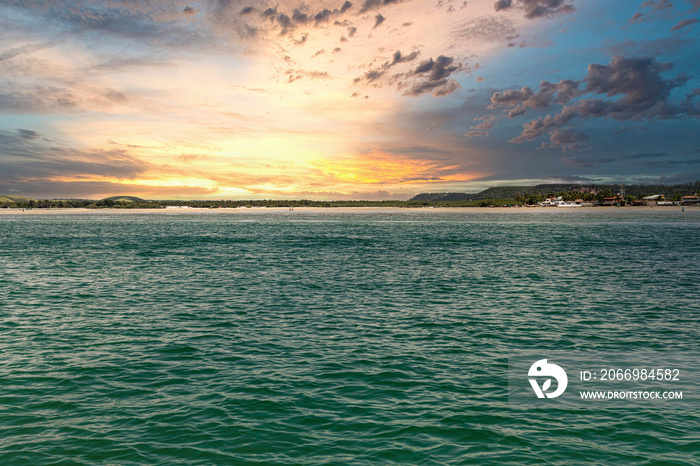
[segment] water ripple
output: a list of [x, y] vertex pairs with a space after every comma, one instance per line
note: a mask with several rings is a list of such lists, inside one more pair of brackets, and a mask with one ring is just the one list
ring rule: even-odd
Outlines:
[[65, 215], [0, 218], [4, 235], [0, 263], [0, 464], [522, 464], [700, 464], [700, 419], [697, 412], [624, 408], [602, 410], [521, 408], [507, 405], [507, 354], [516, 349], [626, 351], [638, 350], [697, 351], [700, 280], [700, 215], [599, 213], [532, 214], [432, 214], [398, 213], [274, 215]]

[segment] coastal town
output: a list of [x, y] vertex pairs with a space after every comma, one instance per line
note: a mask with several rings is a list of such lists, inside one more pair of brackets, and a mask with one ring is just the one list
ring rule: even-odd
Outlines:
[[619, 195], [603, 198], [602, 202], [586, 200], [581, 198], [570, 201], [565, 201], [562, 196], [551, 196], [536, 204], [541, 207], [583, 207], [606, 206], [647, 206], [651, 207], [656, 206], [700, 206], [700, 195], [692, 195], [684, 196], [679, 200], [667, 200], [665, 196], [657, 193], [656, 195], [646, 196], [639, 199], [630, 199]]
[[596, 185], [546, 184], [531, 186], [501, 186], [491, 187], [477, 193], [423, 193], [406, 200], [379, 200], [269, 199], [201, 199], [197, 200], [169, 199], [155, 200], [126, 195], [113, 196], [100, 199], [36, 199], [15, 195], [0, 196], [0, 210], [33, 209], [209, 209], [283, 208], [290, 209], [299, 207], [322, 208], [381, 207], [403, 208], [474, 207], [550, 207], [566, 208], [615, 206], [620, 207], [645, 207], [700, 206], [700, 180], [696, 182], [676, 185]]

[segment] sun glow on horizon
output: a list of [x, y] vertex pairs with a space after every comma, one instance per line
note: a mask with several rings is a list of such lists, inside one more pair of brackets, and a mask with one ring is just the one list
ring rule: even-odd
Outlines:
[[[296, 2], [197, 2], [197, 8], [185, 9], [170, 2], [126, 3], [116, 8], [113, 2], [99, 0], [73, 8], [22, 4], [0, 5], [0, 140], [0, 190], [50, 197], [74, 197], [130, 193], [161, 198], [381, 196], [404, 199], [420, 191], [472, 191], [490, 181], [563, 179], [592, 182], [625, 174], [627, 180], [690, 179], [700, 102], [691, 91], [700, 86], [689, 45], [697, 34], [688, 9], [654, 17], [648, 5], [616, 6], [605, 25], [598, 24], [601, 36], [592, 37], [587, 26], [597, 20], [603, 1], [559, 3], [490, 0], [423, 2]], [[639, 9], [647, 21], [630, 23], [630, 10]], [[615, 76], [639, 76], [633, 83], [617, 83]], [[653, 163], [643, 154], [660, 153]], [[624, 42], [616, 30], [625, 28]], [[673, 148], [658, 143], [673, 140]]]

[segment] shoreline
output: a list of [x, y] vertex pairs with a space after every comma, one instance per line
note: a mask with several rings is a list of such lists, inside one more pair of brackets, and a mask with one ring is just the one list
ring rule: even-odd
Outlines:
[[700, 206], [630, 206], [622, 207], [611, 206], [609, 207], [589, 207], [571, 208], [549, 207], [396, 207], [296, 207], [291, 211], [285, 207], [218, 208], [154, 209], [144, 209], [102, 208], [98, 209], [76, 208], [41, 209], [35, 208], [30, 210], [15, 208], [0, 209], [0, 215], [46, 215], [69, 214], [105, 214], [112, 215], [135, 214], [155, 214], [176, 215], [202, 213], [222, 215], [223, 214], [268, 213], [317, 213], [321, 212], [336, 213], [406, 212], [417, 213], [525, 213], [600, 212], [619, 213], [642, 212], [681, 212], [681, 208], [685, 207], [685, 211], [694, 212], [700, 212]]

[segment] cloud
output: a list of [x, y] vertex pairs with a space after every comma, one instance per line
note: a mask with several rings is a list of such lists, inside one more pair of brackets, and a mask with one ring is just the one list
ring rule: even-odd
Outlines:
[[130, 100], [126, 94], [115, 89], [94, 87], [90, 84], [79, 81], [70, 84], [61, 79], [57, 79], [53, 82], [24, 86], [18, 82], [0, 83], [0, 108], [4, 113], [17, 114], [61, 114], [76, 113], [86, 111], [105, 111], [126, 104]]
[[17, 129], [17, 132], [20, 137], [24, 139], [27, 139], [31, 140], [36, 139], [41, 137], [41, 134], [38, 133], [32, 130], [21, 129]]
[[383, 190], [378, 190], [374, 191], [363, 192], [357, 191], [348, 192], [328, 191], [305, 191], [289, 193], [288, 197], [292, 199], [346, 200], [366, 200], [370, 201], [391, 200], [407, 200], [416, 195], [418, 193], [396, 193]]
[[35, 184], [44, 181], [52, 181], [58, 178], [70, 178], [109, 177], [122, 179], [133, 178], [147, 169], [148, 165], [123, 148], [86, 150], [67, 147], [64, 143], [54, 141], [33, 130], [18, 129], [14, 132], [0, 129], [0, 148], [3, 158], [3, 169], [0, 173], [0, 183], [18, 183], [28, 180]]
[[315, 80], [316, 79], [332, 79], [328, 72], [315, 70], [289, 69], [284, 74], [289, 77], [287, 78], [290, 83], [298, 80], [304, 78]]
[[686, 167], [700, 164], [700, 160], [696, 157], [691, 159], [668, 159], [672, 154], [665, 152], [645, 152], [641, 153], [629, 153], [614, 157], [581, 158], [572, 156], [567, 157], [563, 159], [564, 164], [578, 168], [590, 168], [594, 166], [617, 163], [621, 162], [628, 166], [632, 166], [650, 168], [655, 170], [662, 169], [671, 169], [679, 167]]
[[493, 116], [494, 115], [491, 115], [487, 116], [475, 118], [475, 121], [482, 121], [482, 123], [476, 126], [473, 126], [472, 129], [481, 130], [488, 130], [492, 128], [494, 123], [494, 122], [498, 120], [497, 117]]
[[523, 40], [518, 43], [512, 42], [507, 45], [510, 47], [515, 47], [516, 45], [520, 48], [525, 48], [529, 47], [538, 48], [546, 48], [550, 47], [554, 44], [551, 40], [547, 39], [536, 39], [531, 41]]
[[[618, 56], [613, 58], [609, 65], [591, 64], [588, 68], [588, 73], [584, 80], [586, 86], [585, 93], [603, 94], [608, 97], [621, 96], [617, 101], [604, 100], [599, 103], [605, 107], [606, 115], [622, 120], [640, 116], [657, 105], [667, 103], [670, 91], [686, 82], [688, 78], [683, 75], [667, 80], [662, 77], [661, 73], [672, 69], [673, 65], [669, 63], [661, 63], [649, 58], [627, 58]], [[645, 116], [659, 116], [663, 109], [658, 108]]]
[[671, 28], [671, 32], [676, 31], [691, 25], [699, 22], [700, 21], [696, 18], [691, 18], [693, 19], [688, 19], [680, 20], [675, 26]]
[[469, 127], [472, 131], [467, 132], [463, 136], [470, 140], [472, 137], [481, 136], [489, 136], [489, 130], [493, 128], [494, 122], [498, 121], [498, 118], [493, 115], [489, 115], [482, 117], [478, 117], [473, 120], [477, 121], [481, 121], [481, 123], [477, 125]]
[[557, 128], [552, 130], [550, 133], [550, 143], [542, 142], [539, 148], [541, 149], [548, 148], [560, 148], [564, 152], [569, 152], [581, 149], [581, 143], [589, 138], [587, 135], [577, 130], [569, 129], [562, 130]]
[[459, 40], [494, 42], [508, 42], [516, 39], [520, 36], [513, 25], [512, 21], [508, 19], [492, 17], [480, 17], [465, 21], [458, 25], [454, 32]]
[[641, 4], [640, 8], [647, 10], [646, 15], [640, 12], [636, 12], [629, 21], [630, 24], [633, 24], [652, 20], [658, 18], [669, 18], [673, 16], [671, 12], [674, 6], [671, 0], [662, 0], [656, 1], [652, 0], [648, 0]]
[[[318, 27], [334, 18], [338, 17], [349, 11], [353, 5], [351, 1], [346, 1], [340, 8], [332, 9], [325, 8], [318, 10], [312, 10], [308, 4], [303, 3], [290, 11], [284, 12], [278, 11], [279, 5], [261, 10], [259, 17], [275, 25], [279, 30], [280, 34], [285, 35], [291, 33], [297, 28], [305, 26]], [[257, 10], [252, 6], [247, 6], [240, 11], [238, 17], [248, 17]], [[343, 25], [344, 22], [336, 20], [334, 25]]]
[[29, 44], [19, 47], [17, 47], [0, 52], [0, 62], [14, 58], [21, 55], [30, 53], [50, 46], [50, 43], [42, 43], [40, 44]]
[[644, 15], [640, 12], [636, 12], [630, 19], [629, 22], [632, 23], [638, 23], [643, 21], [646, 19]]
[[198, 11], [192, 7], [162, 0], [152, 0], [148, 2], [141, 2], [128, 0], [123, 2], [77, 0], [72, 2], [63, 2], [57, 0], [10, 2], [15, 13], [12, 17], [27, 27], [42, 28], [41, 34], [56, 45], [74, 40], [89, 44], [92, 36], [105, 36], [114, 39], [129, 41], [140, 48], [145, 44], [176, 49], [198, 49], [211, 45], [211, 33], [205, 29], [191, 27], [191, 16]]
[[464, 135], [467, 139], [471, 139], [473, 137], [483, 136], [485, 137], [489, 135], [489, 131], [471, 131], [464, 134]]
[[365, 13], [371, 10], [377, 9], [383, 7], [389, 6], [401, 3], [405, 0], [365, 0], [360, 10], [360, 13]]
[[584, 134], [569, 128], [562, 128], [577, 118], [612, 118], [617, 120], [668, 119], [700, 116], [700, 105], [696, 102], [697, 92], [688, 93], [683, 100], [674, 102], [670, 98], [671, 91], [684, 85], [689, 78], [683, 74], [667, 80], [661, 74], [674, 68], [671, 63], [660, 63], [650, 58], [628, 58], [616, 56], [607, 65], [589, 64], [587, 75], [581, 81], [565, 80], [556, 83], [542, 82], [537, 93], [527, 86], [494, 93], [489, 108], [506, 107], [503, 111], [511, 119], [527, 113], [527, 109], [544, 110], [555, 104], [563, 105], [561, 112], [534, 119], [524, 124], [521, 134], [510, 141], [516, 143], [531, 141], [549, 132], [550, 141], [540, 147], [559, 147], [566, 151], [577, 149], [585, 138]]
[[374, 25], [373, 28], [373, 29], [378, 27], [379, 26], [385, 21], [385, 17], [383, 15], [379, 14], [378, 13], [375, 17], [376, 20]]
[[131, 184], [126, 186], [117, 182], [103, 181], [83, 181], [79, 180], [63, 181], [54, 181], [46, 179], [35, 180], [31, 179], [19, 181], [0, 179], [0, 193], [15, 193], [39, 199], [99, 199], [110, 196], [121, 195], [135, 195], [147, 199], [171, 199], [175, 196], [192, 199], [204, 196], [210, 196], [217, 194], [218, 188], [191, 187], [185, 186], [168, 186], [164, 187], [141, 184]]
[[531, 141], [542, 135], [552, 131], [565, 125], [578, 115], [572, 107], [564, 107], [564, 109], [559, 113], [555, 115], [546, 115], [546, 116], [531, 120], [523, 125], [523, 130], [519, 136], [510, 140], [509, 142], [520, 143], [527, 141]]
[[689, 47], [694, 47], [697, 42], [693, 39], [679, 39], [679, 34], [672, 37], [664, 37], [656, 39], [642, 40], [636, 40], [628, 39], [607, 45], [604, 50], [612, 56], [632, 56], [653, 57], [681, 52]]
[[660, 0], [655, 2], [654, 0], [646, 0], [641, 6], [645, 8], [650, 8], [656, 11], [660, 11], [673, 8], [673, 4], [672, 4], [671, 0]]
[[377, 68], [371, 69], [364, 73], [363, 77], [358, 77], [353, 80], [355, 84], [363, 82], [370, 84], [374, 83], [384, 76], [390, 68], [400, 64], [412, 61], [418, 57], [420, 53], [419, 51], [415, 51], [405, 56], [401, 51], [396, 51], [393, 55], [391, 61], [387, 61]]
[[430, 59], [422, 62], [413, 70], [406, 74], [406, 76], [416, 78], [410, 88], [404, 92], [404, 95], [411, 96], [418, 96], [423, 94], [432, 92], [435, 96], [443, 96], [451, 93], [460, 88], [460, 84], [453, 79], [448, 79], [450, 75], [461, 70], [464, 66], [459, 63], [454, 63], [454, 58], [441, 55], [436, 60]]
[[507, 114], [510, 119], [525, 113], [527, 108], [542, 109], [548, 108], [553, 103], [565, 104], [582, 93], [579, 89], [580, 82], [571, 80], [563, 80], [558, 83], [551, 83], [547, 81], [541, 81], [539, 92], [535, 93], [528, 85], [518, 90], [513, 89], [501, 92], [494, 93], [491, 99], [491, 109], [503, 106], [508, 107]]
[[524, 11], [524, 17], [528, 19], [534, 19], [572, 13], [575, 9], [572, 4], [565, 3], [566, 0], [497, 0], [494, 4], [495, 11], [504, 11], [512, 9], [516, 9]]

